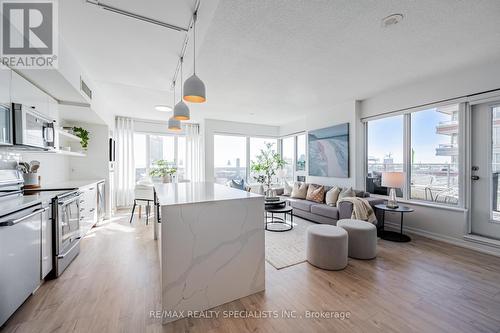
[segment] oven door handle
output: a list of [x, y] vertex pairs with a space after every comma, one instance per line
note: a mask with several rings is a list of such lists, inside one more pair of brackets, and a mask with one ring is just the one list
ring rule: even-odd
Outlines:
[[31, 213], [27, 215], [17, 219], [0, 222], [0, 227], [4, 227], [11, 226], [15, 225], [27, 219], [42, 213], [48, 210], [49, 209], [47, 206], [46, 208], [38, 209]]
[[83, 195], [79, 194], [74, 197], [74, 198], [59, 202], [58, 203], [60, 206], [67, 205], [81, 198], [81, 196]]
[[74, 245], [64, 253], [60, 255], [57, 256], [58, 259], [62, 259], [70, 253], [75, 247], [79, 245], [79, 241], [80, 240], [76, 241]]

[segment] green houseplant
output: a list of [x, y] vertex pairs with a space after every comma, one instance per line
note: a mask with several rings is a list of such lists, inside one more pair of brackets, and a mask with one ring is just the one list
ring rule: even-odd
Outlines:
[[287, 164], [277, 152], [273, 149], [274, 143], [265, 143], [265, 148], [260, 150], [260, 154], [256, 156], [256, 161], [251, 160], [251, 171], [257, 174], [257, 175], [253, 177], [257, 182], [262, 184], [266, 186], [266, 190], [269, 191], [271, 187], [272, 180], [278, 170], [283, 168]]
[[150, 172], [150, 176], [153, 177], [157, 177], [162, 178], [164, 182], [170, 182], [171, 180], [171, 176], [177, 172], [177, 168], [173, 162], [170, 162], [166, 160], [158, 160], [153, 162], [153, 167]]
[[80, 138], [80, 143], [83, 149], [86, 150], [88, 149], [89, 139], [89, 134], [90, 134], [86, 129], [79, 127], [73, 127], [73, 131], [76, 136]]

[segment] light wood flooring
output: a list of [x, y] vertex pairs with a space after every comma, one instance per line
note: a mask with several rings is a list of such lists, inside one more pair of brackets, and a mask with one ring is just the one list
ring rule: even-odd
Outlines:
[[335, 272], [323, 271], [304, 263], [278, 271], [266, 263], [266, 291], [219, 307], [214, 310], [278, 311], [287, 310], [303, 316], [306, 311], [350, 311], [350, 319], [312, 319], [300, 318], [282, 319], [184, 319], [163, 327], [160, 320], [150, 317], [150, 311], [160, 310], [159, 262], [150, 224], [147, 228], [141, 220], [129, 225], [127, 215], [123, 214], [104, 226], [96, 228], [82, 241], [81, 253], [60, 279], [44, 283], [25, 303], [6, 324], [1, 332], [250, 332], [500, 332], [500, 258], [415, 236], [411, 243], [401, 244], [379, 240], [378, 258], [370, 261], [350, 260], [346, 270]]

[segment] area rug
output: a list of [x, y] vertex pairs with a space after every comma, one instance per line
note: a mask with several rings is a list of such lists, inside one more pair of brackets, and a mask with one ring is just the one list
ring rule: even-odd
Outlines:
[[294, 218], [294, 226], [292, 230], [284, 232], [277, 232], [265, 231], [266, 251], [266, 261], [278, 270], [298, 264], [306, 261], [306, 230], [310, 225], [314, 225], [314, 223], [295, 217]]

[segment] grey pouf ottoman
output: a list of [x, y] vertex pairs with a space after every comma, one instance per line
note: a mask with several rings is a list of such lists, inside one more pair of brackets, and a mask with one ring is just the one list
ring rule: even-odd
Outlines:
[[348, 234], [349, 257], [359, 259], [372, 259], [376, 257], [377, 247], [377, 228], [371, 223], [359, 220], [349, 219], [344, 219], [337, 222], [337, 226], [346, 230]]
[[348, 234], [344, 229], [330, 225], [312, 225], [307, 230], [307, 235], [306, 258], [309, 263], [317, 267], [328, 270], [339, 270], [343, 269], [347, 266], [348, 258]]

